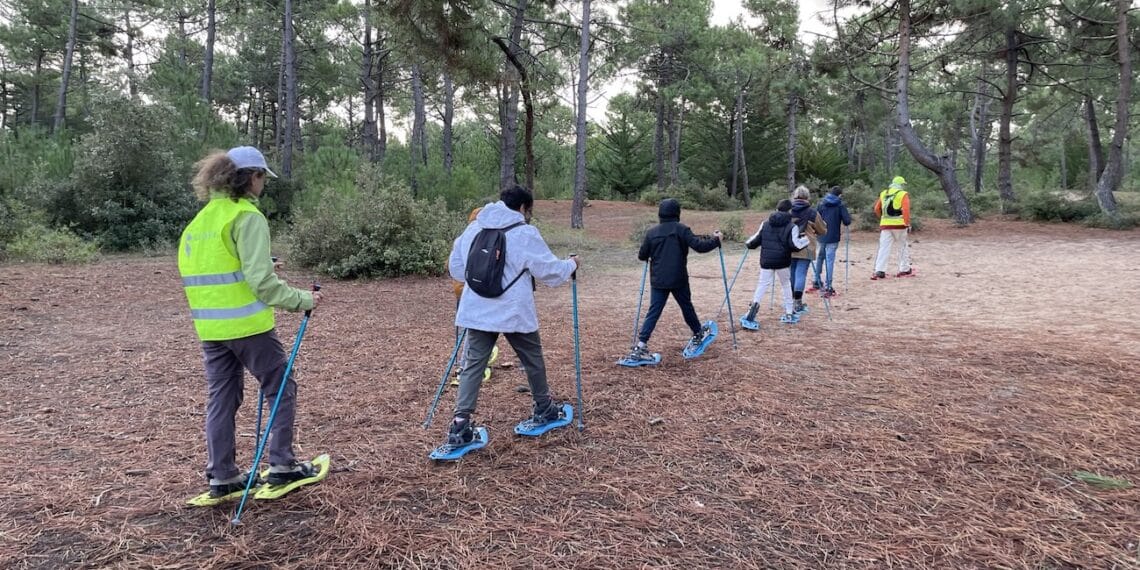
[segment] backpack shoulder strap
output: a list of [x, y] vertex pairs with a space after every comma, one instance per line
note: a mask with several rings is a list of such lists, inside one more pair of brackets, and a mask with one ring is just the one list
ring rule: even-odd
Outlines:
[[[511, 280], [503, 290], [504, 294], [508, 290], [521, 278], [523, 274], [527, 273], [530, 270], [524, 269], [515, 278]], [[525, 221], [512, 224], [500, 230], [503, 234], [505, 239], [505, 234], [511, 230], [519, 226], [526, 225]]]

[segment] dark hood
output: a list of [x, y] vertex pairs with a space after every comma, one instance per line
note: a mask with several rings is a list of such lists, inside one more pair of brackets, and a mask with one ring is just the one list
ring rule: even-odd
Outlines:
[[675, 222], [679, 221], [681, 211], [681, 207], [678, 201], [671, 198], [669, 198], [662, 201], [659, 206], [659, 221], [663, 223], [666, 222]]
[[833, 194], [827, 194], [822, 200], [820, 206], [821, 209], [825, 207], [833, 207], [838, 206], [841, 202], [841, 197]]
[[794, 200], [792, 208], [790, 213], [792, 217], [810, 221], [810, 220], [814, 218], [813, 210], [810, 203], [805, 200]]
[[789, 213], [777, 211], [771, 214], [768, 221], [772, 226], [777, 227], [785, 226], [790, 222], [792, 217]]

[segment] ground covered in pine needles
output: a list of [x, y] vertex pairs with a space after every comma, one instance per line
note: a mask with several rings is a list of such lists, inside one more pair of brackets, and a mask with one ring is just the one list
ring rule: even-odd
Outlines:
[[[586, 211], [587, 236], [556, 229], [568, 219], [568, 204], [544, 202], [537, 211], [557, 254], [583, 252], [579, 289], [586, 430], [565, 429], [534, 440], [511, 436], [511, 426], [530, 412], [528, 396], [515, 390], [525, 380], [508, 349], [481, 397], [478, 421], [490, 427], [491, 445], [456, 464], [433, 465], [425, 455], [442, 440], [454, 392], [445, 392], [438, 421], [427, 431], [420, 426], [452, 347], [454, 301], [445, 277], [324, 283], [327, 302], [314, 313], [300, 352], [297, 446], [302, 456], [331, 453], [334, 471], [326, 481], [275, 502], [251, 504], [240, 527], [230, 526], [233, 507], [189, 508], [184, 500], [202, 490], [204, 380], [173, 257], [111, 259], [86, 267], [0, 265], [0, 445], [7, 468], [0, 490], [0, 568], [256, 568], [371, 567], [426, 568], [1140, 568], [1140, 308], [1136, 303], [1140, 235], [988, 219], [964, 230], [930, 221], [911, 247], [919, 278], [869, 282], [877, 234], [857, 231], [851, 245], [850, 286], [843, 286], [843, 247], [830, 320], [819, 298], [800, 325], [782, 326], [765, 299], [759, 333], [738, 333], [735, 351], [726, 309], [717, 341], [701, 359], [685, 363], [678, 354], [687, 334], [674, 304], [667, 308], [650, 345], [665, 356], [658, 369], [627, 370], [613, 365], [629, 345], [641, 271], [627, 236], [653, 208], [597, 202]], [[558, 395], [573, 400], [574, 380], [570, 290], [539, 288], [538, 302], [550, 378]], [[714, 317], [724, 292], [716, 253], [690, 256], [695, 301], [703, 319]], [[250, 381], [239, 423], [239, 462], [253, 458], [254, 389]], [[736, 318], [751, 298], [758, 266], [753, 253], [731, 295]], [[712, 231], [722, 214], [686, 212], [682, 217], [699, 232]], [[301, 317], [281, 313], [278, 332], [288, 347]], [[744, 250], [729, 243], [725, 260], [730, 278]], [[288, 266], [283, 275], [303, 287], [313, 276]], [[746, 232], [762, 217], [745, 215]]]

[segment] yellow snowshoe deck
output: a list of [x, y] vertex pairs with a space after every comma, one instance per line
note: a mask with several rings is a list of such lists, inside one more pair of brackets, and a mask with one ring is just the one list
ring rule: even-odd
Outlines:
[[[209, 490], [188, 500], [186, 504], [195, 507], [204, 507], [213, 506], [239, 499], [245, 490], [242, 490], [218, 497], [211, 497]], [[259, 484], [251, 487], [250, 491], [251, 495], [258, 491], [265, 484]], [[264, 480], [269, 475], [269, 470], [267, 469], [260, 473], [260, 479]]]
[[326, 478], [329, 472], [330, 466], [330, 458], [328, 454], [322, 454], [310, 461], [317, 469], [317, 473], [312, 477], [302, 479], [283, 485], [272, 485], [266, 484], [261, 486], [253, 496], [257, 500], [273, 500], [284, 496], [301, 487], [319, 482]]

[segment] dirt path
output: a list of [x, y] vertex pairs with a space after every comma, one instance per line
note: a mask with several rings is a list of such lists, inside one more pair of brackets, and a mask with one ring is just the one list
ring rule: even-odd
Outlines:
[[[337, 471], [324, 483], [272, 504], [253, 504], [240, 528], [229, 527], [230, 509], [189, 509], [181, 502], [201, 488], [203, 380], [173, 258], [117, 259], [86, 267], [0, 266], [0, 449], [10, 464], [9, 483], [0, 488], [0, 566], [8, 568], [110, 567], [219, 568], [247, 567], [570, 568], [678, 567], [683, 568], [1132, 568], [1140, 566], [1140, 489], [1103, 491], [1073, 479], [1078, 468], [1140, 483], [1140, 402], [1135, 383], [1140, 364], [1139, 310], [1131, 300], [1140, 282], [1134, 254], [1140, 235], [989, 220], [962, 231], [931, 222], [912, 247], [919, 278], [869, 282], [876, 235], [855, 233], [849, 291], [834, 300], [830, 322], [817, 298], [800, 326], [781, 326], [765, 301], [761, 333], [739, 333], [735, 352], [724, 315], [721, 336], [703, 359], [684, 363], [678, 353], [687, 332], [671, 304], [652, 339], [666, 361], [657, 369], [625, 370], [612, 365], [629, 345], [641, 269], [630, 253], [629, 232], [653, 208], [595, 202], [585, 218], [598, 251], [587, 251], [579, 288], [587, 431], [564, 430], [533, 442], [509, 436], [510, 426], [529, 412], [519, 370], [501, 367], [481, 394], [479, 420], [491, 428], [492, 444], [455, 466], [433, 466], [423, 457], [443, 437], [443, 421], [426, 431], [419, 427], [453, 342], [453, 302], [445, 278], [325, 283], [329, 301], [313, 316], [300, 359], [297, 448], [305, 454], [331, 452]], [[569, 290], [540, 288], [538, 299], [550, 378], [558, 394], [572, 398], [574, 380]], [[723, 295], [718, 256], [691, 258], [697, 311], [711, 319]], [[733, 294], [733, 309], [741, 310], [750, 298], [757, 268], [752, 255]], [[569, 219], [566, 202], [539, 204], [543, 220]], [[721, 214], [684, 213], [697, 231], [710, 231]], [[300, 317], [282, 314], [277, 318], [282, 339], [290, 343]], [[238, 430], [253, 432], [252, 388]], [[729, 245], [725, 261], [730, 275], [740, 258], [740, 245]], [[241, 437], [238, 460], [251, 460], [252, 437]], [[304, 285], [312, 276], [289, 269], [290, 281]], [[455, 399], [449, 389], [440, 408], [444, 417]], [[761, 218], [746, 216], [746, 231]]]

